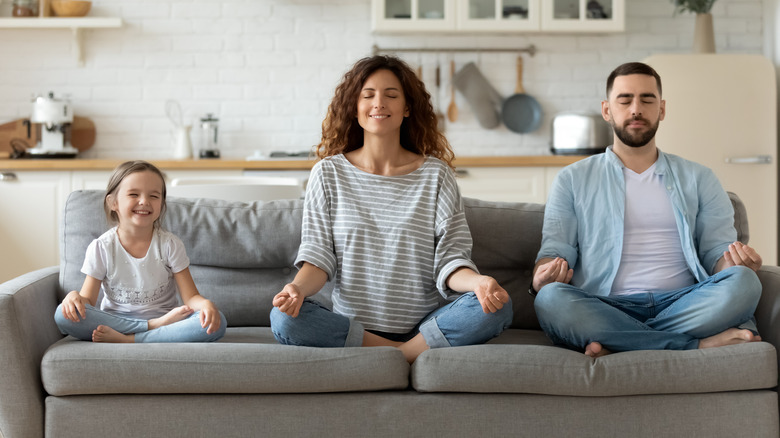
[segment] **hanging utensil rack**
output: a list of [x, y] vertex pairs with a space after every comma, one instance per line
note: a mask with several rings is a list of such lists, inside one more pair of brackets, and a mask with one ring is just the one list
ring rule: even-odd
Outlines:
[[432, 48], [428, 47], [422, 48], [411, 48], [407, 47], [399, 48], [381, 48], [376, 45], [372, 45], [372, 52], [374, 56], [383, 53], [396, 53], [400, 52], [425, 53], [444, 53], [467, 52], [475, 52], [479, 53], [486, 52], [523, 53], [527, 53], [533, 57], [537, 50], [534, 44], [526, 47], [514, 48], [456, 48], [452, 47], [444, 48]]

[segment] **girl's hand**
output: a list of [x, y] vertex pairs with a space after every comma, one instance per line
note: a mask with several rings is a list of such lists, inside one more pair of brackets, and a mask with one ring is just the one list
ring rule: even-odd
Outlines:
[[90, 303], [88, 299], [80, 295], [79, 291], [70, 291], [63, 300], [62, 305], [63, 316], [67, 319], [74, 322], [80, 322], [80, 320], [86, 318], [86, 305]]
[[217, 331], [221, 324], [221, 316], [216, 306], [209, 300], [204, 300], [204, 301], [201, 307], [199, 316], [201, 325], [203, 328], [207, 328], [207, 334], [211, 334]]
[[498, 284], [498, 283], [494, 278], [482, 275], [474, 291], [483, 309], [483, 313], [494, 313], [502, 308], [509, 300], [509, 296], [506, 290]]
[[298, 316], [304, 298], [296, 286], [289, 282], [273, 299], [272, 303], [274, 307], [278, 307], [280, 311], [294, 318]]

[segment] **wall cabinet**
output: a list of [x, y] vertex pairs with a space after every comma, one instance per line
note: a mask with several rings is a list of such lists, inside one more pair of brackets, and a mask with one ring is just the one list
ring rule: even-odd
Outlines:
[[625, 0], [372, 0], [373, 30], [377, 32], [397, 33], [410, 32], [590, 32], [619, 32], [625, 29]]

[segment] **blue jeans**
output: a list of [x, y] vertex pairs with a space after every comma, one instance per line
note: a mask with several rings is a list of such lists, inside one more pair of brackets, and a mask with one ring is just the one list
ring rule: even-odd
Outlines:
[[743, 266], [735, 266], [726, 269], [697, 284], [675, 291], [659, 293], [645, 293], [616, 297], [595, 296], [569, 284], [553, 283], [544, 286], [536, 297], [535, 308], [541, 327], [554, 343], [582, 350], [591, 342], [598, 342], [612, 352], [635, 350], [658, 350], [665, 349], [678, 350], [698, 348], [699, 340], [722, 332], [733, 327], [747, 328], [757, 334], [753, 315], [761, 294], [762, 287], [755, 272]]
[[[471, 292], [462, 295], [452, 302], [428, 314], [406, 338], [410, 338], [418, 332], [422, 334], [428, 346], [434, 348], [482, 344], [497, 336], [511, 324], [513, 314], [511, 301], [505, 304], [502, 309], [494, 313], [484, 313], [475, 294]], [[274, 307], [270, 313], [271, 327], [275, 337], [281, 344], [320, 347], [353, 347], [362, 346], [364, 331], [362, 324], [347, 317], [333, 312], [316, 302], [306, 299], [302, 305], [298, 317], [293, 318]]]
[[62, 333], [86, 341], [91, 341], [93, 331], [100, 325], [104, 325], [124, 334], [135, 334], [135, 343], [210, 342], [218, 340], [224, 336], [227, 325], [224, 315], [220, 311], [221, 323], [219, 329], [210, 335], [206, 333], [207, 328], [201, 327], [198, 311], [187, 318], [178, 322], [157, 328], [152, 330], [148, 330], [148, 320], [131, 318], [100, 310], [90, 305], [86, 305], [86, 317], [78, 322], [74, 322], [65, 318], [62, 312], [62, 303], [57, 308], [55, 314], [55, 322]]

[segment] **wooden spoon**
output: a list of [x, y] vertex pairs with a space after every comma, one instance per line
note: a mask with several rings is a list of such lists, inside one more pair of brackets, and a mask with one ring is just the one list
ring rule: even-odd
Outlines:
[[450, 79], [451, 97], [451, 101], [448, 107], [447, 112], [447, 117], [450, 122], [455, 122], [458, 117], [458, 109], [455, 102], [455, 87], [454, 83], [455, 67], [455, 63], [453, 59], [450, 64]]

